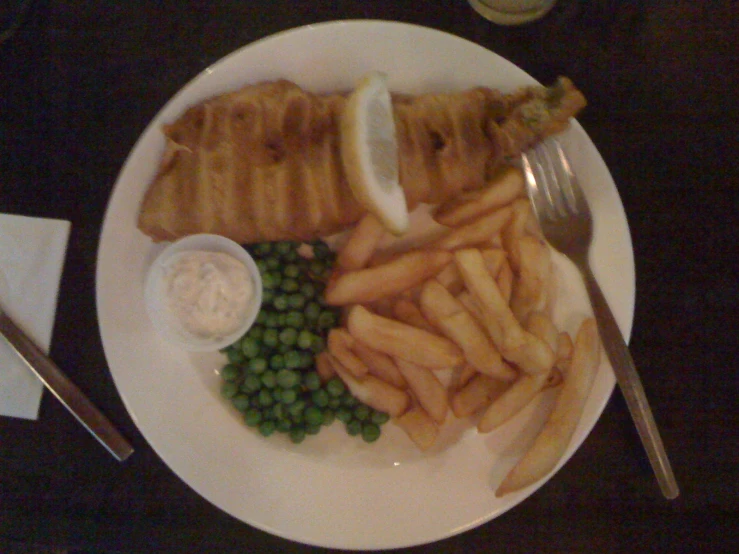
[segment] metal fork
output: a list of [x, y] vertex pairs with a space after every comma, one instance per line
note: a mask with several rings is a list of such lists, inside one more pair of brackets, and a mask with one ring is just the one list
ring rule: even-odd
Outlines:
[[559, 143], [553, 139], [548, 139], [522, 155], [522, 164], [529, 196], [544, 236], [553, 247], [568, 257], [580, 271], [590, 298], [604, 349], [610, 361], [619, 384], [662, 492], [667, 499], [675, 499], [679, 494], [679, 490], [635, 365], [611, 311], [589, 265], [589, 253], [593, 230], [592, 218], [589, 206], [568, 159]]

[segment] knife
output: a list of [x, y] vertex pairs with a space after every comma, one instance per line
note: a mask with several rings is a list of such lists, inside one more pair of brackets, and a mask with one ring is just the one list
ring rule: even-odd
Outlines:
[[111, 423], [91, 402], [84, 394], [59, 368], [15, 323], [0, 306], [0, 332], [28, 367], [72, 414], [117, 460], [122, 462], [134, 452], [133, 448]]

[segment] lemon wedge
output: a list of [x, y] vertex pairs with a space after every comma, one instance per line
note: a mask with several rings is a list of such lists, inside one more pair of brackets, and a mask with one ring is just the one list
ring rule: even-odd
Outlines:
[[407, 232], [409, 225], [409, 216], [404, 192], [399, 183], [398, 147], [390, 93], [387, 87], [387, 76], [380, 72], [370, 72], [361, 79], [348, 99], [341, 116], [340, 129], [340, 145], [342, 162], [348, 182], [354, 195], [361, 204], [378, 218], [388, 230], [397, 235]]

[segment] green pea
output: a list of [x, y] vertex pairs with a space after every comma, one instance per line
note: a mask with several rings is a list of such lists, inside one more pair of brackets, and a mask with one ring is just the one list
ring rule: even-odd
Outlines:
[[262, 389], [259, 393], [258, 398], [260, 406], [264, 407], [268, 407], [272, 405], [274, 401], [270, 391], [266, 389]]
[[361, 422], [355, 419], [351, 419], [346, 425], [346, 429], [347, 433], [351, 436], [356, 436], [360, 434], [362, 430], [362, 426]]
[[262, 436], [268, 437], [274, 433], [276, 429], [276, 422], [267, 420], [269, 421], [262, 421], [259, 425], [259, 431]]
[[275, 329], [271, 328], [266, 330], [263, 337], [263, 341], [264, 345], [268, 347], [273, 348], [278, 345], [279, 339], [279, 332]]
[[299, 288], [299, 284], [296, 279], [286, 278], [282, 280], [281, 289], [286, 292], [291, 292], [289, 293], [296, 292]]
[[274, 402], [279, 403], [282, 401], [282, 391], [283, 390], [278, 387], [273, 387], [271, 390], [272, 397], [274, 401]]
[[263, 243], [258, 243], [253, 246], [253, 250], [256, 255], [260, 256], [264, 256], [268, 254], [272, 251], [272, 243], [268, 242], [261, 242]]
[[294, 350], [291, 350], [284, 355], [284, 366], [289, 369], [295, 369], [300, 367], [301, 361], [301, 357], [300, 353]]
[[364, 404], [360, 404], [354, 408], [354, 416], [357, 420], [361, 421], [365, 421], [369, 418], [370, 414], [370, 408]]
[[298, 260], [299, 259], [299, 255], [298, 254], [295, 250], [292, 250], [283, 255], [283, 260], [286, 262], [294, 262]]
[[301, 369], [307, 369], [311, 367], [314, 363], [314, 357], [311, 352], [303, 351], [299, 352], [300, 358], [300, 363], [298, 367]]
[[371, 416], [371, 422], [377, 425], [382, 425], [389, 421], [390, 417], [387, 413], [375, 410], [373, 410]]
[[286, 326], [286, 322], [287, 314], [284, 312], [278, 314], [278, 323], [279, 327], [284, 327]]
[[306, 434], [311, 435], [316, 435], [320, 432], [321, 428], [321, 424], [306, 424], [305, 429], [306, 430]]
[[323, 413], [323, 418], [322, 425], [327, 426], [331, 425], [335, 419], [336, 415], [333, 409], [328, 408], [323, 410], [322, 415]]
[[284, 311], [288, 309], [288, 299], [286, 295], [276, 295], [273, 300], [272, 304], [275, 309], [280, 311]]
[[249, 408], [250, 404], [250, 398], [245, 394], [236, 394], [231, 400], [234, 407], [239, 411], [244, 412]]
[[301, 348], [306, 350], [310, 348], [313, 343], [313, 339], [314, 335], [310, 331], [306, 330], [302, 330], [298, 335], [297, 340], [297, 345]]
[[276, 371], [285, 367], [284, 358], [283, 354], [275, 354], [270, 358], [269, 365], [270, 369]]
[[264, 327], [260, 325], [253, 325], [249, 330], [245, 336], [260, 342], [263, 339]]
[[328, 393], [324, 389], [320, 388], [314, 391], [313, 390], [312, 399], [313, 403], [317, 406], [323, 408], [328, 405], [329, 397]]
[[254, 358], [259, 355], [260, 351], [260, 346], [259, 342], [255, 339], [247, 336], [241, 342], [241, 348], [245, 358], [249, 359]]
[[311, 351], [317, 354], [321, 353], [326, 347], [325, 341], [323, 337], [316, 335], [315, 334], [311, 341], [311, 345], [310, 347]]
[[275, 270], [279, 268], [281, 263], [278, 257], [270, 257], [265, 259], [267, 266], [270, 270]]
[[299, 311], [294, 310], [287, 312], [285, 320], [285, 325], [296, 329], [301, 328], [305, 325], [305, 316]]
[[310, 391], [314, 391], [320, 389], [321, 383], [320, 376], [315, 371], [304, 374], [303, 381], [304, 386]]
[[310, 301], [312, 302], [308, 302], [304, 310], [305, 318], [309, 321], [317, 321], [320, 315], [321, 311], [321, 306], [316, 302]]
[[304, 412], [304, 418], [307, 425], [321, 425], [323, 418], [322, 410], [316, 406], [311, 406], [306, 408]]
[[[282, 281], [281, 275], [275, 271], [266, 271], [262, 276], [262, 285], [263, 289], [272, 290], [279, 288]], [[269, 259], [266, 264], [269, 268]]]
[[336, 324], [336, 315], [330, 311], [326, 310], [322, 311], [318, 318], [318, 326], [323, 329], [328, 329], [333, 328]]
[[333, 253], [327, 244], [322, 241], [320, 241], [313, 245], [313, 250], [314, 256], [318, 259], [323, 260], [330, 259], [333, 255]]
[[290, 389], [300, 384], [300, 375], [296, 372], [289, 369], [282, 369], [278, 371], [276, 376], [278, 385], [285, 389]]
[[289, 405], [287, 409], [290, 416], [293, 417], [302, 416], [303, 413], [306, 407], [306, 401], [300, 399]]
[[234, 382], [230, 382], [226, 381], [221, 386], [221, 393], [223, 397], [228, 398], [232, 398], [238, 393], [239, 389], [238, 384]]
[[341, 396], [342, 405], [348, 408], [353, 408], [357, 406], [359, 402], [348, 390]]
[[299, 267], [295, 264], [289, 264], [284, 267], [283, 272], [283, 276], [293, 279], [299, 277], [300, 271]]
[[314, 259], [310, 264], [310, 272], [315, 275], [319, 276], [323, 274], [325, 267], [324, 263], [317, 259]]
[[250, 373], [245, 376], [240, 388], [244, 392], [249, 393], [253, 393], [257, 391], [261, 388], [261, 380], [258, 375], [253, 373]]
[[298, 392], [293, 388], [290, 388], [282, 390], [281, 399], [282, 403], [286, 405], [291, 405], [297, 401], [298, 396]]
[[[278, 403], [273, 405], [271, 409], [274, 417], [278, 421], [287, 417], [287, 413], [285, 408], [282, 404]], [[276, 389], [276, 392], [280, 390]]]
[[285, 433], [289, 432], [291, 429], [293, 424], [292, 423], [289, 419], [281, 419], [277, 421], [276, 428], [278, 432]]
[[293, 427], [289, 433], [289, 437], [291, 441], [295, 444], [299, 444], [303, 442], [306, 437], [306, 433], [305, 428], [301, 427]]
[[335, 412], [335, 417], [340, 421], [345, 424], [351, 421], [353, 417], [352, 411], [348, 408], [344, 407], [339, 407]]
[[229, 348], [226, 354], [228, 361], [233, 364], [240, 364], [245, 361], [245, 357], [243, 353], [240, 348], [235, 348], [231, 347], [233, 348]]
[[341, 399], [336, 397], [331, 397], [328, 403], [328, 407], [335, 410], [338, 409], [341, 405]]
[[265, 338], [267, 333], [267, 331], [275, 329], [279, 326], [279, 317], [277, 313], [271, 312], [266, 316], [265, 325], [268, 329], [263, 337], [263, 342], [265, 342]]
[[257, 374], [261, 374], [266, 370], [268, 365], [266, 359], [259, 357], [261, 358], [252, 358], [248, 363], [248, 367], [250, 371]]
[[296, 293], [288, 296], [288, 304], [290, 308], [298, 310], [303, 308], [306, 302], [305, 298], [302, 294]]
[[[276, 387], [276, 372], [271, 369], [267, 369], [261, 376], [261, 381], [264, 386], [270, 389]], [[275, 355], [278, 356], [280, 355]], [[274, 355], [273, 358], [274, 360]]]
[[255, 322], [260, 325], [264, 325], [267, 319], [267, 313], [264, 309], [260, 310], [256, 318]]
[[277, 242], [274, 246], [275, 250], [279, 255], [283, 255], [288, 253], [292, 248], [292, 244], [290, 242], [286, 241], [280, 241], [282, 242]]
[[289, 352], [294, 348], [294, 346], [282, 343], [280, 343], [277, 347], [277, 351], [278, 353], [283, 355], [283, 356]]
[[381, 433], [380, 427], [373, 423], [366, 423], [362, 425], [361, 433], [363, 440], [368, 443], [374, 442], [380, 437]]
[[326, 384], [325, 388], [328, 393], [331, 397], [339, 397], [345, 392], [346, 388], [344, 384], [339, 377], [332, 377]]
[[247, 426], [251, 427], [255, 427], [260, 423], [262, 419], [262, 415], [261, 411], [255, 408], [249, 408], [244, 414], [244, 420]]
[[262, 306], [267, 305], [271, 303], [274, 297], [274, 293], [272, 290], [268, 289], [263, 289], [262, 294]]
[[298, 333], [296, 329], [292, 328], [285, 328], [280, 332], [279, 337], [280, 343], [291, 346], [297, 342]]
[[238, 366], [231, 364], [226, 364], [222, 369], [220, 374], [222, 378], [226, 381], [235, 381], [239, 377], [241, 372]]
[[316, 288], [314, 284], [310, 282], [303, 282], [300, 287], [300, 293], [305, 299], [309, 299], [314, 297], [316, 293]]

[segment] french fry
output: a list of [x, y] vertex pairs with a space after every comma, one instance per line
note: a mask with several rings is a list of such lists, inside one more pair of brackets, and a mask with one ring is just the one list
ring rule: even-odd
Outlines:
[[395, 302], [393, 309], [393, 314], [398, 321], [427, 331], [433, 333], [438, 333], [437, 329], [424, 317], [421, 311], [415, 303], [408, 299], [400, 298]]
[[543, 372], [532, 376], [524, 374], [517, 380], [488, 407], [478, 423], [478, 432], [485, 433], [492, 431], [510, 419], [530, 403], [533, 399], [546, 385], [550, 374]]
[[496, 283], [506, 304], [510, 305], [510, 301], [512, 294], [514, 275], [510, 265], [506, 259], [502, 264], [496, 279]]
[[425, 451], [435, 444], [439, 434], [439, 428], [437, 424], [421, 406], [416, 405], [404, 413], [393, 420], [409, 437], [416, 445], [420, 450]]
[[469, 291], [465, 290], [456, 297], [459, 302], [467, 309], [479, 324], [483, 325], [483, 316], [481, 311], [479, 307], [475, 302], [473, 297]]
[[551, 253], [545, 241], [528, 235], [517, 240], [518, 261], [519, 267], [517, 277], [514, 281], [510, 303], [511, 309], [520, 321], [525, 321], [529, 313], [535, 310], [543, 309], [546, 303], [547, 284], [549, 280], [551, 271]]
[[450, 404], [452, 411], [456, 417], [463, 418], [471, 415], [485, 408], [506, 390], [509, 384], [486, 375], [478, 373], [471, 378], [467, 384], [451, 394]]
[[529, 221], [535, 218], [531, 204], [528, 198], [521, 198], [514, 201], [511, 205], [512, 212], [511, 216], [501, 231], [501, 237], [503, 246], [509, 255], [509, 261], [515, 273], [519, 268], [519, 254], [517, 244], [519, 239], [525, 235], [530, 226]]
[[538, 481], [553, 470], [565, 452], [575, 431], [594, 381], [600, 358], [600, 344], [595, 320], [589, 317], [581, 325], [576, 337], [572, 361], [570, 370], [560, 390], [552, 412], [531, 446], [500, 484], [495, 494], [499, 497], [526, 487]]
[[336, 261], [336, 265], [340, 268], [347, 271], [353, 271], [365, 267], [375, 251], [377, 245], [385, 233], [385, 228], [379, 219], [371, 213], [367, 213], [355, 226], [351, 232], [346, 243], [337, 255]]
[[434, 421], [440, 424], [445, 421], [449, 408], [446, 389], [435, 374], [427, 368], [415, 364], [404, 359], [396, 358], [396, 363], [400, 371], [408, 383], [409, 388], [413, 393], [420, 405], [424, 408]]
[[544, 388], [553, 388], [558, 386], [564, 381], [564, 377], [561, 369], [555, 365], [550, 371], [545, 384]]
[[372, 302], [382, 298], [395, 295], [424, 281], [435, 274], [451, 261], [450, 253], [441, 251], [425, 250], [406, 253], [382, 265], [338, 274], [336, 278], [329, 281], [325, 291], [325, 299], [328, 304], [337, 306]]
[[553, 352], [558, 352], [559, 332], [554, 324], [548, 316], [541, 312], [531, 312], [526, 320], [526, 330], [546, 342]]
[[460, 365], [465, 361], [461, 350], [454, 343], [443, 337], [409, 325], [373, 314], [361, 306], [354, 306], [350, 309], [347, 319], [348, 328], [351, 335], [373, 348], [396, 358], [403, 359], [422, 366], [437, 369], [453, 368]]
[[395, 417], [405, 412], [409, 406], [410, 399], [407, 393], [371, 375], [367, 375], [360, 379], [356, 378], [339, 360], [329, 354], [328, 358], [331, 362], [334, 370], [346, 385], [352, 394], [362, 402], [379, 411], [385, 412], [391, 416]]
[[399, 389], [403, 389], [407, 387], [407, 383], [405, 379], [398, 369], [393, 359], [389, 356], [368, 346], [360, 340], [355, 340], [351, 351], [368, 367], [369, 373], [377, 377]]
[[332, 356], [338, 360], [354, 377], [361, 378], [369, 372], [369, 368], [351, 351], [355, 344], [355, 340], [353, 336], [343, 328], [334, 328], [329, 332], [327, 343], [328, 350]]
[[[491, 248], [493, 247], [480, 250], [487, 269], [491, 276], [495, 278], [499, 273], [506, 261], [506, 252], [501, 248]], [[447, 267], [453, 267], [458, 271], [455, 264], [451, 264]], [[459, 278], [463, 285], [463, 281], [460, 276]]]
[[448, 290], [451, 294], [455, 296], [464, 290], [464, 283], [460, 274], [455, 264], [450, 263], [436, 275], [435, 279]]
[[432, 243], [434, 248], [441, 250], [454, 250], [479, 245], [487, 242], [504, 228], [510, 219], [513, 212], [511, 207], [503, 207], [489, 214], [486, 214], [481, 217], [451, 231]]
[[567, 332], [563, 331], [558, 334], [557, 341], [555, 366], [565, 373], [568, 371], [571, 361], [574, 347], [571, 337]]
[[447, 203], [434, 213], [433, 218], [440, 224], [451, 227], [457, 227], [501, 207], [510, 203], [518, 197], [524, 194], [524, 178], [520, 169], [513, 167], [507, 167], [497, 175], [493, 179], [489, 186], [484, 189], [457, 202]]
[[474, 367], [469, 364], [454, 369], [449, 389], [453, 391], [458, 391], [466, 386], [470, 381], [478, 372]]
[[474, 318], [450, 292], [435, 280], [431, 279], [423, 287], [420, 299], [420, 308], [424, 316], [446, 336], [461, 348], [468, 363], [473, 366], [480, 372], [507, 381], [515, 380], [516, 374], [508, 365], [504, 363], [501, 356]]
[[321, 379], [321, 381], [325, 383], [335, 376], [336, 374], [330, 359], [329, 358], [330, 355], [328, 351], [323, 351], [315, 358], [316, 371]]
[[545, 342], [523, 329], [506, 303], [495, 281], [486, 270], [483, 258], [479, 251], [473, 249], [455, 250], [454, 257], [467, 287], [475, 301], [480, 307], [483, 325], [496, 346], [505, 359], [515, 364], [528, 373], [536, 373], [550, 370], [555, 360], [553, 351]]

